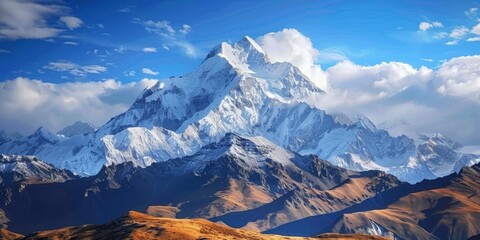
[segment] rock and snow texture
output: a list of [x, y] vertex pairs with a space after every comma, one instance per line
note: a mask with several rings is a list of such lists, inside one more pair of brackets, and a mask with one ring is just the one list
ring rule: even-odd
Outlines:
[[0, 154], [0, 186], [5, 186], [15, 182], [28, 181], [29, 183], [40, 182], [63, 182], [67, 180], [77, 177], [72, 173], [70, 171], [57, 169], [52, 165], [42, 161], [34, 156], [28, 156], [6, 155]]
[[455, 172], [459, 172], [463, 166], [471, 166], [479, 162], [480, 162], [480, 155], [462, 152], [462, 145], [438, 133], [429, 137], [424, 135], [420, 138], [425, 141], [418, 146], [419, 157], [426, 163], [429, 170], [437, 177], [445, 176]]
[[127, 111], [113, 118], [94, 133], [78, 135], [63, 139], [53, 134], [44, 141], [30, 139], [32, 136], [14, 144], [10, 141], [0, 145], [0, 153], [19, 154], [33, 154], [61, 168], [66, 168], [80, 174], [96, 174], [104, 164], [108, 165], [123, 162], [132, 162], [138, 166], [147, 166], [154, 162], [195, 154], [201, 147], [220, 140], [228, 133], [253, 137], [260, 136], [283, 148], [303, 154], [315, 154], [340, 166], [355, 170], [382, 170], [395, 175], [404, 181], [415, 182], [435, 176], [419, 156], [413, 140], [405, 136], [393, 137], [383, 130], [377, 128], [365, 117], [340, 114], [330, 114], [320, 109], [319, 96], [326, 93], [290, 63], [271, 63], [262, 49], [250, 37], [245, 37], [235, 44], [221, 43], [210, 52], [200, 66], [191, 73], [184, 76], [162, 80], [142, 93]]
[[66, 127], [58, 132], [57, 133], [58, 135], [62, 135], [66, 137], [72, 137], [76, 135], [80, 135], [93, 133], [98, 129], [93, 124], [81, 122], [82, 121], [77, 121], [71, 125]]

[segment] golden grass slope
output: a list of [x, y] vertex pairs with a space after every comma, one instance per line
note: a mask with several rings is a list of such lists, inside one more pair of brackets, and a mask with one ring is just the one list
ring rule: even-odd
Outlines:
[[[180, 239], [184, 240], [215, 239], [223, 239], [227, 240], [240, 239], [262, 240], [299, 239], [333, 239], [338, 240], [343, 239], [356, 240], [383, 240], [384, 238], [374, 236], [362, 235], [347, 235], [337, 234], [325, 235], [313, 238], [290, 237], [275, 235], [267, 235], [252, 231], [240, 229], [235, 229], [224, 225], [218, 224], [202, 219], [176, 219], [155, 217], [132, 211], [126, 215], [118, 219], [108, 223], [99, 225], [86, 225], [75, 227], [68, 227], [55, 230], [37, 232], [22, 239], [47, 239], [53, 240], [68, 239], [89, 239], [93, 240], [114, 239], [154, 239], [175, 240]], [[21, 239], [19, 235], [17, 239]]]

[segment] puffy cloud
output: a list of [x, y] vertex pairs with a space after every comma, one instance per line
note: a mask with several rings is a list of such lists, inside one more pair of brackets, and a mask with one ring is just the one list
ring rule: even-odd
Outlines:
[[145, 47], [147, 48], [143, 48], [143, 52], [148, 53], [152, 53], [157, 52], [157, 49], [154, 47]]
[[156, 72], [148, 68], [142, 68], [142, 73], [155, 76], [159, 74], [159, 72]]
[[465, 144], [479, 144], [480, 136], [474, 133], [478, 131], [478, 123], [480, 119], [480, 56], [468, 56], [451, 59], [442, 64], [438, 70], [433, 70], [426, 67], [415, 68], [407, 63], [393, 62], [383, 63], [372, 66], [363, 66], [347, 61], [341, 62], [327, 69], [326, 73], [330, 86], [330, 91], [319, 99], [317, 99], [317, 107], [333, 112], [362, 113], [381, 126], [397, 126], [389, 131], [395, 135], [406, 134], [415, 138], [417, 133], [427, 133], [440, 132]]
[[9, 0], [0, 0], [0, 38], [17, 39], [37, 39], [53, 37], [63, 30], [49, 26], [47, 19], [51, 16], [57, 16], [66, 10], [66, 8], [58, 5], [44, 5], [33, 1], [25, 0], [27, 1]]
[[139, 19], [134, 19], [134, 23], [142, 24], [148, 32], [154, 33], [161, 37], [162, 41], [163, 41], [162, 46], [165, 50], [169, 50], [174, 47], [181, 49], [186, 56], [194, 58], [198, 57], [198, 50], [186, 39], [186, 35], [191, 31], [191, 25], [183, 24], [181, 29], [175, 30], [168, 21], [156, 21], [150, 20], [146, 21], [142, 21]]
[[472, 28], [471, 33], [478, 35], [480, 35], [480, 23], [478, 24]]
[[475, 42], [480, 41], [480, 37], [471, 37], [473, 38], [468, 38], [467, 41], [470, 42]]
[[437, 21], [433, 21], [435, 22], [432, 22], [433, 27], [440, 28], [445, 26], [441, 23], [442, 22]]
[[439, 28], [443, 27], [443, 24], [441, 22], [437, 21], [433, 21], [432, 23], [426, 22], [424, 21], [419, 24], [419, 30], [422, 31], [426, 31], [431, 28]]
[[75, 29], [79, 27], [83, 24], [83, 21], [80, 19], [76, 17], [70, 16], [62, 16], [60, 19], [70, 30]]
[[281, 31], [268, 33], [258, 38], [257, 41], [262, 48], [267, 54], [269, 58], [272, 62], [289, 62], [300, 69], [304, 74], [318, 86], [324, 90], [328, 90], [328, 84], [326, 80], [325, 75], [320, 66], [321, 65], [316, 64], [317, 57], [319, 56], [319, 51], [313, 47], [311, 40], [295, 29], [285, 29]]
[[321, 101], [320, 107], [332, 109], [344, 108], [352, 108], [347, 111], [353, 110], [361, 106], [367, 107], [371, 104], [382, 100], [383, 99], [390, 98], [410, 87], [414, 85], [424, 86], [427, 82], [433, 78], [433, 71], [425, 67], [418, 69], [413, 68], [410, 64], [395, 62], [386, 62], [372, 66], [363, 66], [355, 64], [349, 61], [343, 61], [331, 67], [327, 70], [327, 77], [330, 84], [330, 90], [326, 97], [328, 99]]
[[463, 26], [458, 27], [454, 28], [450, 34], [450, 37], [454, 39], [461, 39], [468, 33], [469, 29]]
[[83, 66], [72, 62], [66, 61], [59, 61], [55, 62], [49, 62], [48, 65], [44, 66], [43, 69], [46, 69], [61, 72], [68, 72], [73, 75], [78, 76], [86, 76], [89, 74], [97, 74], [108, 71], [107, 70], [107, 68], [103, 66], [99, 65], [85, 65]]
[[480, 103], [480, 55], [473, 56], [467, 56], [454, 58], [442, 64], [438, 72], [438, 76], [441, 81], [441, 85], [438, 88], [438, 92], [444, 95], [469, 99]]
[[421, 22], [419, 25], [419, 30], [424, 31], [425, 31], [433, 27], [433, 25], [427, 22]]
[[138, 82], [134, 82], [125, 84], [114, 80], [110, 80], [98, 82], [70, 82], [58, 84], [48, 83], [38, 80], [20, 77], [0, 83], [0, 108], [3, 112], [0, 116], [0, 129], [4, 129], [10, 132], [18, 131], [24, 134], [30, 134], [40, 126], [44, 126], [54, 131], [57, 131], [66, 126], [76, 121], [80, 120], [92, 123], [96, 125], [102, 125], [112, 117], [126, 110], [145, 87], [153, 85], [157, 80], [151, 79], [144, 79]]

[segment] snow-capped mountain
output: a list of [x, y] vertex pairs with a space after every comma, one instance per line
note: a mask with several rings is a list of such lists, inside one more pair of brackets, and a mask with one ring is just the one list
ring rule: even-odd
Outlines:
[[138, 166], [147, 166], [152, 163], [194, 154], [205, 145], [219, 140], [229, 133], [233, 133], [243, 136], [260, 136], [278, 145], [301, 154], [315, 154], [340, 166], [355, 170], [383, 170], [396, 176], [405, 181], [413, 182], [436, 177], [419, 157], [413, 140], [405, 136], [393, 137], [386, 131], [378, 129], [366, 117], [327, 113], [317, 107], [322, 105], [319, 96], [326, 94], [315, 81], [309, 79], [290, 63], [271, 63], [268, 57], [257, 43], [249, 37], [245, 37], [235, 44], [221, 43], [212, 50], [196, 70], [184, 76], [162, 80], [142, 93], [127, 111], [113, 118], [93, 134], [79, 135], [53, 143], [48, 142], [33, 146], [26, 144], [19, 145], [8, 142], [0, 145], [0, 152], [14, 154], [33, 154], [59, 167], [70, 169], [76, 173], [93, 174], [97, 173], [103, 165], [131, 162]]
[[58, 135], [62, 135], [68, 137], [72, 137], [76, 135], [80, 135], [93, 133], [98, 129], [94, 125], [90, 123], [86, 123], [79, 121], [78, 121], [68, 126], [57, 132]]
[[52, 165], [44, 162], [41, 160], [33, 156], [6, 155], [0, 154], [0, 186], [3, 187], [16, 182], [27, 181], [28, 183], [43, 182], [63, 182], [76, 177], [74, 174], [67, 170], [59, 170]]
[[145, 168], [134, 167], [131, 162], [105, 166], [95, 176], [79, 178], [63, 183], [35, 185], [29, 185], [20, 191], [13, 191], [6, 201], [0, 201], [0, 207], [11, 220], [8, 224], [10, 229], [24, 233], [68, 225], [103, 222], [116, 217], [131, 209], [142, 210], [164, 206], [169, 206], [177, 209], [176, 216], [180, 218], [204, 218], [223, 222], [231, 226], [262, 230], [269, 229], [291, 221], [314, 215], [337, 211], [359, 203], [382, 192], [404, 184], [395, 177], [380, 171], [357, 172], [341, 168], [314, 156], [302, 156], [276, 145], [262, 137], [244, 137], [233, 134], [227, 134], [221, 140], [205, 145], [193, 155], [155, 163]]
[[428, 169], [438, 177], [446, 176], [452, 173], [460, 171], [463, 166], [471, 166], [479, 162], [480, 162], [480, 155], [466, 153], [462, 153], [460, 149], [462, 145], [438, 133], [429, 137], [422, 134], [421, 138], [425, 142], [418, 146], [419, 157], [426, 163]]
[[55, 146], [66, 139], [51, 132], [47, 129], [43, 127], [40, 127], [31, 135], [27, 137], [23, 137], [16, 139], [8, 141], [0, 145], [0, 153], [6, 154], [27, 155], [38, 155], [38, 153], [43, 151], [46, 146]]

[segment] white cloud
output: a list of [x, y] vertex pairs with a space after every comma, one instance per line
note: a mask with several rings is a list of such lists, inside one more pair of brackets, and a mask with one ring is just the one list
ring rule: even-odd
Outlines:
[[478, 8], [472, 8], [468, 9], [466, 12], [465, 10], [465, 15], [470, 18], [475, 19], [477, 19]]
[[433, 59], [429, 58], [421, 58], [420, 60], [427, 62], [433, 62]]
[[446, 32], [437, 32], [439, 33], [435, 33], [433, 37], [433, 38], [438, 39], [442, 39], [447, 37], [450, 35]]
[[361, 66], [348, 61], [341, 62], [325, 70], [330, 84], [330, 92], [317, 100], [319, 108], [332, 112], [362, 113], [378, 124], [384, 122], [393, 123], [403, 120], [408, 123], [400, 126], [394, 134], [403, 133], [416, 137], [413, 133], [441, 132], [465, 144], [480, 144], [480, 136], [474, 133], [478, 131], [478, 123], [480, 119], [480, 71], [480, 56], [472, 56], [451, 59], [445, 62], [437, 71], [424, 67], [417, 69], [407, 63], [395, 62], [382, 63], [372, 66]]
[[83, 21], [80, 19], [76, 17], [70, 16], [62, 16], [60, 19], [70, 30], [78, 28], [83, 24]]
[[419, 30], [422, 31], [426, 31], [431, 28], [440, 28], [444, 27], [442, 23], [438, 21], [434, 21], [430, 23], [424, 21], [419, 24]]
[[10, 132], [17, 131], [23, 134], [30, 134], [40, 126], [56, 131], [76, 121], [80, 120], [93, 123], [98, 126], [103, 124], [112, 117], [125, 111], [142, 91], [145, 87], [153, 85], [157, 80], [151, 79], [144, 79], [138, 82], [127, 83], [125, 84], [114, 80], [110, 80], [98, 82], [71, 82], [59, 84], [47, 83], [40, 80], [36, 80], [20, 77], [15, 79], [0, 82], [0, 108], [3, 112], [0, 116], [0, 129], [4, 129]]
[[421, 22], [419, 25], [419, 30], [424, 31], [425, 31], [433, 27], [433, 25], [427, 22]]
[[183, 24], [182, 27], [183, 28], [178, 31], [183, 34], [188, 34], [191, 30], [191, 26], [187, 24]]
[[325, 75], [320, 66], [316, 62], [319, 55], [319, 51], [313, 47], [311, 40], [295, 29], [285, 29], [281, 31], [268, 33], [258, 38], [257, 41], [262, 48], [267, 54], [270, 60], [274, 62], [289, 62], [300, 69], [304, 74], [318, 86], [324, 90], [328, 90], [328, 84], [326, 80]]
[[130, 71], [125, 71], [123, 72], [124, 76], [129, 77], [134, 77], [136, 73], [136, 72], [132, 70]]
[[432, 22], [432, 26], [436, 28], [441, 28], [445, 26], [440, 22], [438, 21], [433, 21], [435, 22]]
[[54, 37], [63, 30], [61, 29], [50, 26], [48, 20], [50, 17], [60, 15], [68, 9], [62, 6], [51, 4], [52, 5], [41, 4], [35, 1], [27, 0], [20, 1], [16, 0], [0, 0], [0, 38], [15, 39], [38, 39]]
[[4, 49], [0, 49], [0, 53], [11, 53], [11, 51]]
[[43, 69], [47, 69], [60, 72], [68, 72], [73, 75], [78, 76], [86, 76], [89, 74], [97, 74], [108, 71], [107, 70], [107, 68], [103, 66], [99, 65], [84, 65], [84, 66], [74, 63], [67, 61], [59, 61], [55, 62], [49, 62], [48, 65], [44, 66]]
[[131, 12], [134, 7], [132, 6], [127, 6], [129, 7], [125, 7], [119, 10], [118, 12], [122, 13], [126, 13]]
[[454, 39], [462, 39], [469, 31], [469, 29], [463, 26], [458, 27], [454, 28], [450, 34], [450, 37]]
[[156, 72], [148, 68], [142, 68], [142, 73], [155, 76], [159, 74], [159, 72]]
[[191, 31], [191, 25], [183, 24], [182, 28], [177, 31], [171, 26], [170, 22], [166, 21], [156, 21], [150, 20], [146, 21], [142, 21], [139, 19], [134, 19], [134, 23], [138, 23], [143, 25], [148, 32], [154, 33], [161, 37], [162, 41], [163, 41], [162, 46], [165, 50], [169, 50], [175, 47], [181, 49], [185, 55], [189, 57], [194, 58], [198, 57], [198, 50], [186, 39], [186, 35]]
[[442, 64], [438, 72], [438, 76], [441, 81], [441, 85], [437, 89], [440, 94], [468, 99], [480, 103], [480, 55], [476, 55], [474, 56], [467, 56], [454, 58]]
[[480, 23], [478, 24], [472, 28], [471, 33], [478, 35], [480, 35]]
[[78, 45], [78, 43], [77, 42], [67, 41], [68, 42], [63, 42], [63, 44], [68, 45]]
[[475, 42], [480, 41], [480, 37], [471, 37], [473, 38], [468, 38], [467, 41], [470, 42]]
[[453, 41], [449, 41], [444, 44], [450, 46], [457, 45], [458, 45], [458, 40], [451, 40]]
[[145, 47], [147, 48], [143, 48], [143, 52], [148, 53], [152, 53], [157, 52], [157, 49], [154, 47]]

